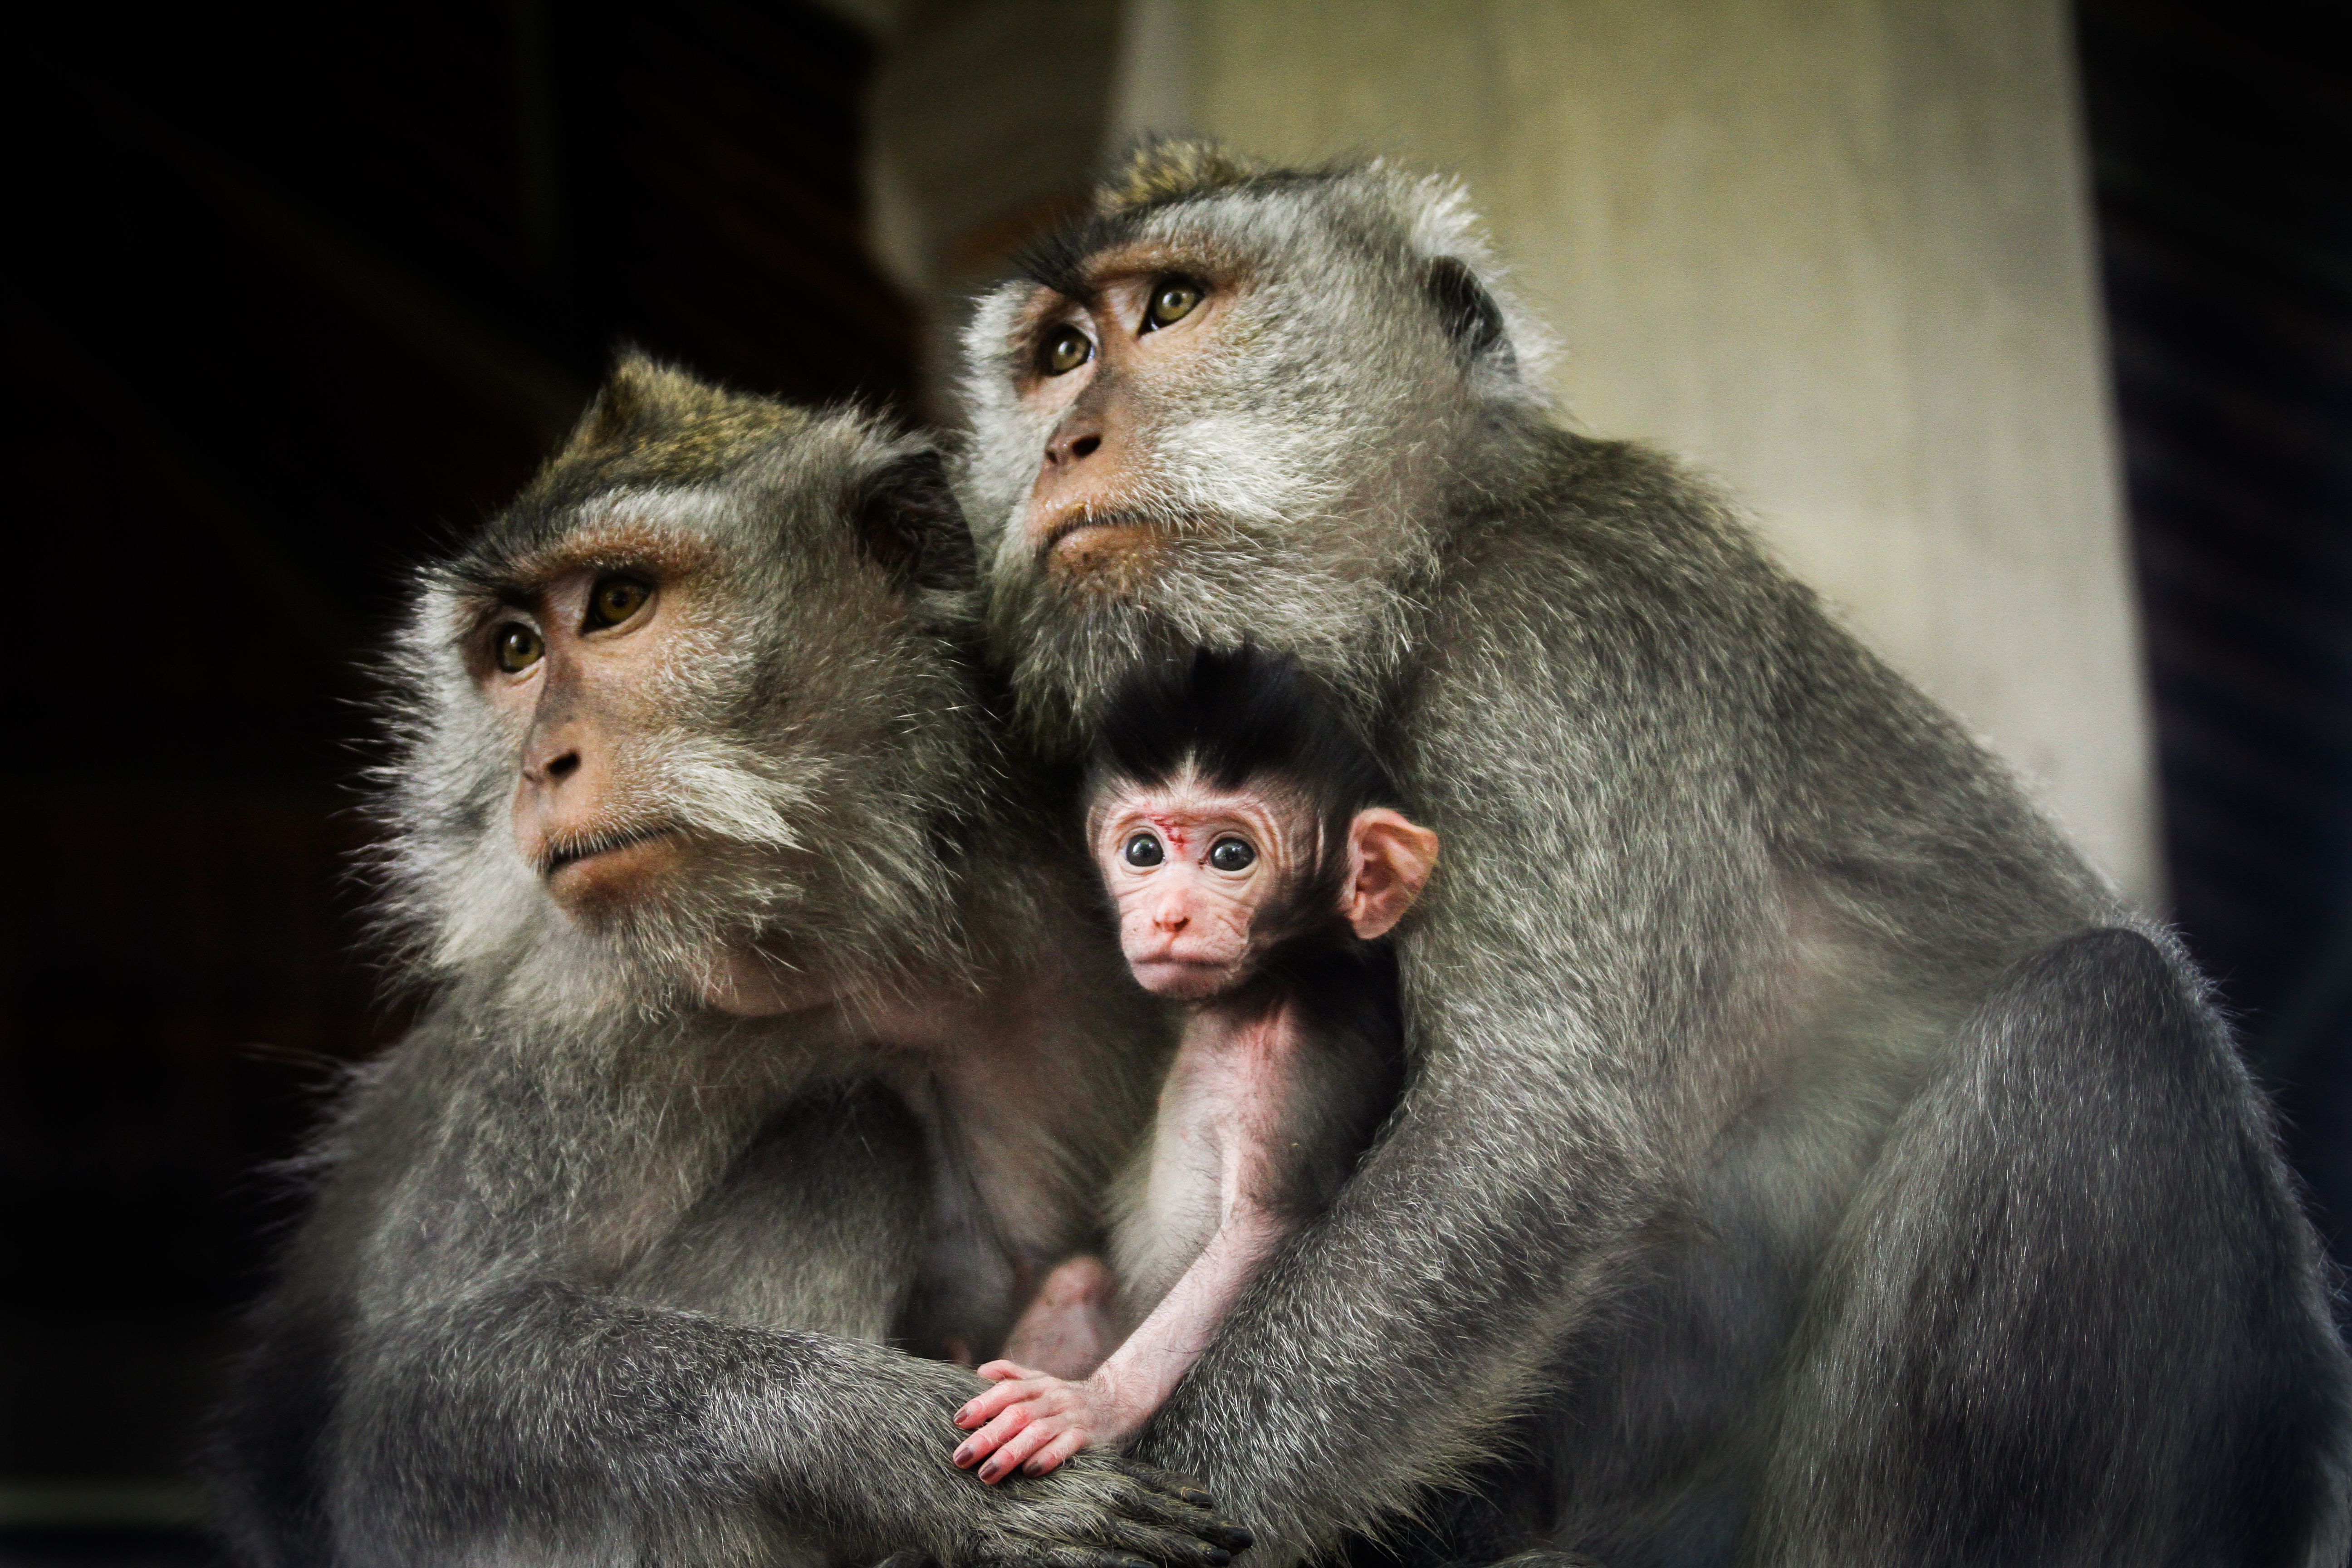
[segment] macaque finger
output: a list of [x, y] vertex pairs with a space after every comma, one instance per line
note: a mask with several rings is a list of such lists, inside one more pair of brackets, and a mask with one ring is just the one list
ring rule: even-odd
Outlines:
[[1028, 1547], [1014, 1554], [982, 1556], [975, 1562], [1008, 1568], [1160, 1568], [1152, 1560], [1128, 1552], [1109, 1549], [1070, 1546], [1063, 1547]]
[[1216, 1500], [1202, 1483], [1192, 1477], [1132, 1459], [1122, 1458], [1117, 1462], [1120, 1471], [1150, 1490], [1162, 1494], [1192, 1508], [1214, 1509]]
[[1024, 1474], [1034, 1477], [1050, 1473], [1086, 1446], [1085, 1435], [1077, 1429], [1071, 1429], [1057, 1436], [1042, 1449], [1029, 1458], [1022, 1467]]
[[1136, 1524], [1127, 1524], [1113, 1531], [1112, 1542], [1139, 1555], [1149, 1556], [1173, 1568], [1223, 1568], [1232, 1562], [1232, 1551], [1182, 1531], [1172, 1532]]
[[982, 1458], [990, 1454], [1028, 1426], [1038, 1413], [1026, 1404], [1017, 1404], [998, 1415], [955, 1450], [954, 1462], [961, 1467], [969, 1468]]
[[988, 1380], [999, 1382], [1018, 1379], [1034, 1379], [1047, 1374], [1039, 1371], [1021, 1365], [1008, 1359], [1000, 1358], [975, 1368], [977, 1375]]
[[1126, 1517], [1152, 1527], [1192, 1536], [1234, 1553], [1254, 1544], [1252, 1532], [1234, 1521], [1215, 1518], [1213, 1497], [1192, 1478], [1113, 1456], [1099, 1456], [1101, 1462], [1123, 1474], [1134, 1488], [1123, 1494], [1118, 1506]]
[[977, 1474], [982, 1481], [993, 1484], [1012, 1475], [1024, 1460], [1051, 1442], [1067, 1429], [1059, 1418], [1045, 1416], [1031, 1421], [1019, 1431], [1001, 1440], [997, 1449], [981, 1467]]
[[976, 1396], [961, 1408], [954, 1419], [956, 1425], [968, 1430], [979, 1426], [1011, 1405], [1034, 1398], [1039, 1391], [1033, 1378], [1020, 1381], [1002, 1383]]

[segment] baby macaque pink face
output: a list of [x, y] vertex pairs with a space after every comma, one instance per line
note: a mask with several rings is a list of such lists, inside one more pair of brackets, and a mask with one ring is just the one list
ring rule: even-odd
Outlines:
[[1122, 949], [1139, 983], [1155, 994], [1180, 1000], [1206, 1000], [1241, 984], [1250, 975], [1254, 928], [1260, 914], [1301, 874], [1312, 852], [1314, 824], [1305, 807], [1257, 791], [1223, 791], [1187, 774], [1164, 786], [1117, 785], [1095, 816], [1096, 855], [1118, 910]]

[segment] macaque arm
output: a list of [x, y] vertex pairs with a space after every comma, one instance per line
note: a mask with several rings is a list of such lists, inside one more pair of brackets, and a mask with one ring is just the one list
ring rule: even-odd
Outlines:
[[978, 1369], [997, 1384], [962, 1406], [956, 1425], [976, 1431], [954, 1453], [958, 1466], [980, 1465], [981, 1479], [993, 1483], [1014, 1470], [1043, 1476], [1085, 1447], [1120, 1443], [1150, 1417], [1213, 1338], [1233, 1304], [1257, 1273], [1282, 1233], [1278, 1222], [1254, 1204], [1234, 1204], [1213, 1237], [1146, 1320], [1082, 1383], [1067, 1383], [1003, 1359]]
[[[1052, 1480], [1052, 1491], [982, 1489], [940, 1461], [955, 1410], [976, 1388], [971, 1373], [850, 1335], [754, 1324], [635, 1300], [597, 1258], [595, 1215], [579, 1207], [593, 1173], [625, 1172], [635, 1153], [622, 1142], [575, 1144], [576, 1168], [534, 1166], [521, 1117], [593, 1126], [579, 1106], [500, 1093], [498, 1068], [458, 1071], [477, 1081], [435, 1086], [411, 1049], [373, 1086], [372, 1110], [349, 1127], [346, 1163], [398, 1175], [377, 1212], [336, 1215], [367, 1253], [340, 1331], [349, 1365], [315, 1463], [337, 1479], [336, 1561], [353, 1564], [467, 1561], [491, 1539], [753, 1540], [781, 1516], [830, 1556], [870, 1562], [911, 1548], [949, 1564], [1050, 1563], [1065, 1568], [1122, 1568], [1139, 1559], [1171, 1568], [1247, 1540], [1206, 1511], [1206, 1497], [1155, 1474], [1097, 1456]], [[875, 1163], [845, 1126], [823, 1147], [799, 1149], [808, 1165], [871, 1165], [857, 1232], [868, 1236], [894, 1222], [886, 1163]], [[418, 1138], [401, 1114], [422, 1101], [444, 1107], [435, 1138]], [[419, 1506], [435, 1497], [482, 1499], [477, 1516]]]

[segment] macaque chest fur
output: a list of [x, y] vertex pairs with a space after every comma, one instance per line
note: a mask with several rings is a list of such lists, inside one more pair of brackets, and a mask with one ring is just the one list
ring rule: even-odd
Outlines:
[[1232, 1016], [1201, 1020], [1187, 1030], [1163, 1086], [1150, 1139], [1123, 1184], [1114, 1242], [1119, 1319], [1129, 1328], [1151, 1311], [1223, 1223], [1262, 1226], [1269, 1247], [1328, 1208], [1396, 1100], [1403, 1068], [1394, 954], [1387, 943], [1350, 941], [1292, 954], [1278, 977], [1259, 979]]

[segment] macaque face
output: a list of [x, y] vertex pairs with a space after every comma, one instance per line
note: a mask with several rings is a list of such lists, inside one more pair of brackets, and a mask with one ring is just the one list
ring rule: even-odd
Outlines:
[[1055, 574], [1083, 577], [1143, 564], [1158, 549], [1158, 527], [1131, 500], [1139, 476], [1151, 467], [1150, 407], [1209, 370], [1231, 293], [1198, 260], [1140, 247], [1102, 259], [1083, 300], [1043, 291], [1033, 300], [1022, 333], [1029, 363], [1021, 378], [1020, 397], [1030, 417], [1050, 426], [1023, 523], [1031, 545]]
[[1222, 791], [1188, 775], [1162, 787], [1119, 785], [1095, 814], [1095, 854], [1118, 911], [1122, 948], [1137, 981], [1155, 994], [1180, 1000], [1204, 1000], [1229, 992], [1249, 978], [1256, 953], [1253, 939], [1261, 919], [1309, 869], [1316, 829], [1306, 805], [1264, 791]]
[[587, 541], [497, 605], [478, 608], [467, 647], [482, 696], [519, 744], [510, 817], [518, 852], [539, 871], [552, 900], [577, 917], [591, 919], [615, 910], [678, 871], [689, 852], [680, 824], [669, 818], [633, 752], [632, 740], [661, 731], [662, 693], [679, 685], [690, 652], [678, 632], [691, 617], [692, 578], [672, 541], [663, 551], [616, 549], [613, 541]]
[[1359, 811], [1349, 826], [1336, 905], [1327, 911], [1299, 910], [1296, 899], [1317, 869], [1318, 814], [1305, 792], [1275, 784], [1224, 791], [1187, 772], [1167, 785], [1117, 784], [1091, 816], [1094, 854], [1118, 910], [1122, 950], [1138, 982], [1153, 994], [1175, 1000], [1203, 1001], [1229, 993], [1250, 979], [1271, 942], [1323, 914], [1365, 941], [1386, 935], [1416, 900], [1435, 866], [1439, 840], [1433, 832], [1383, 806]]

